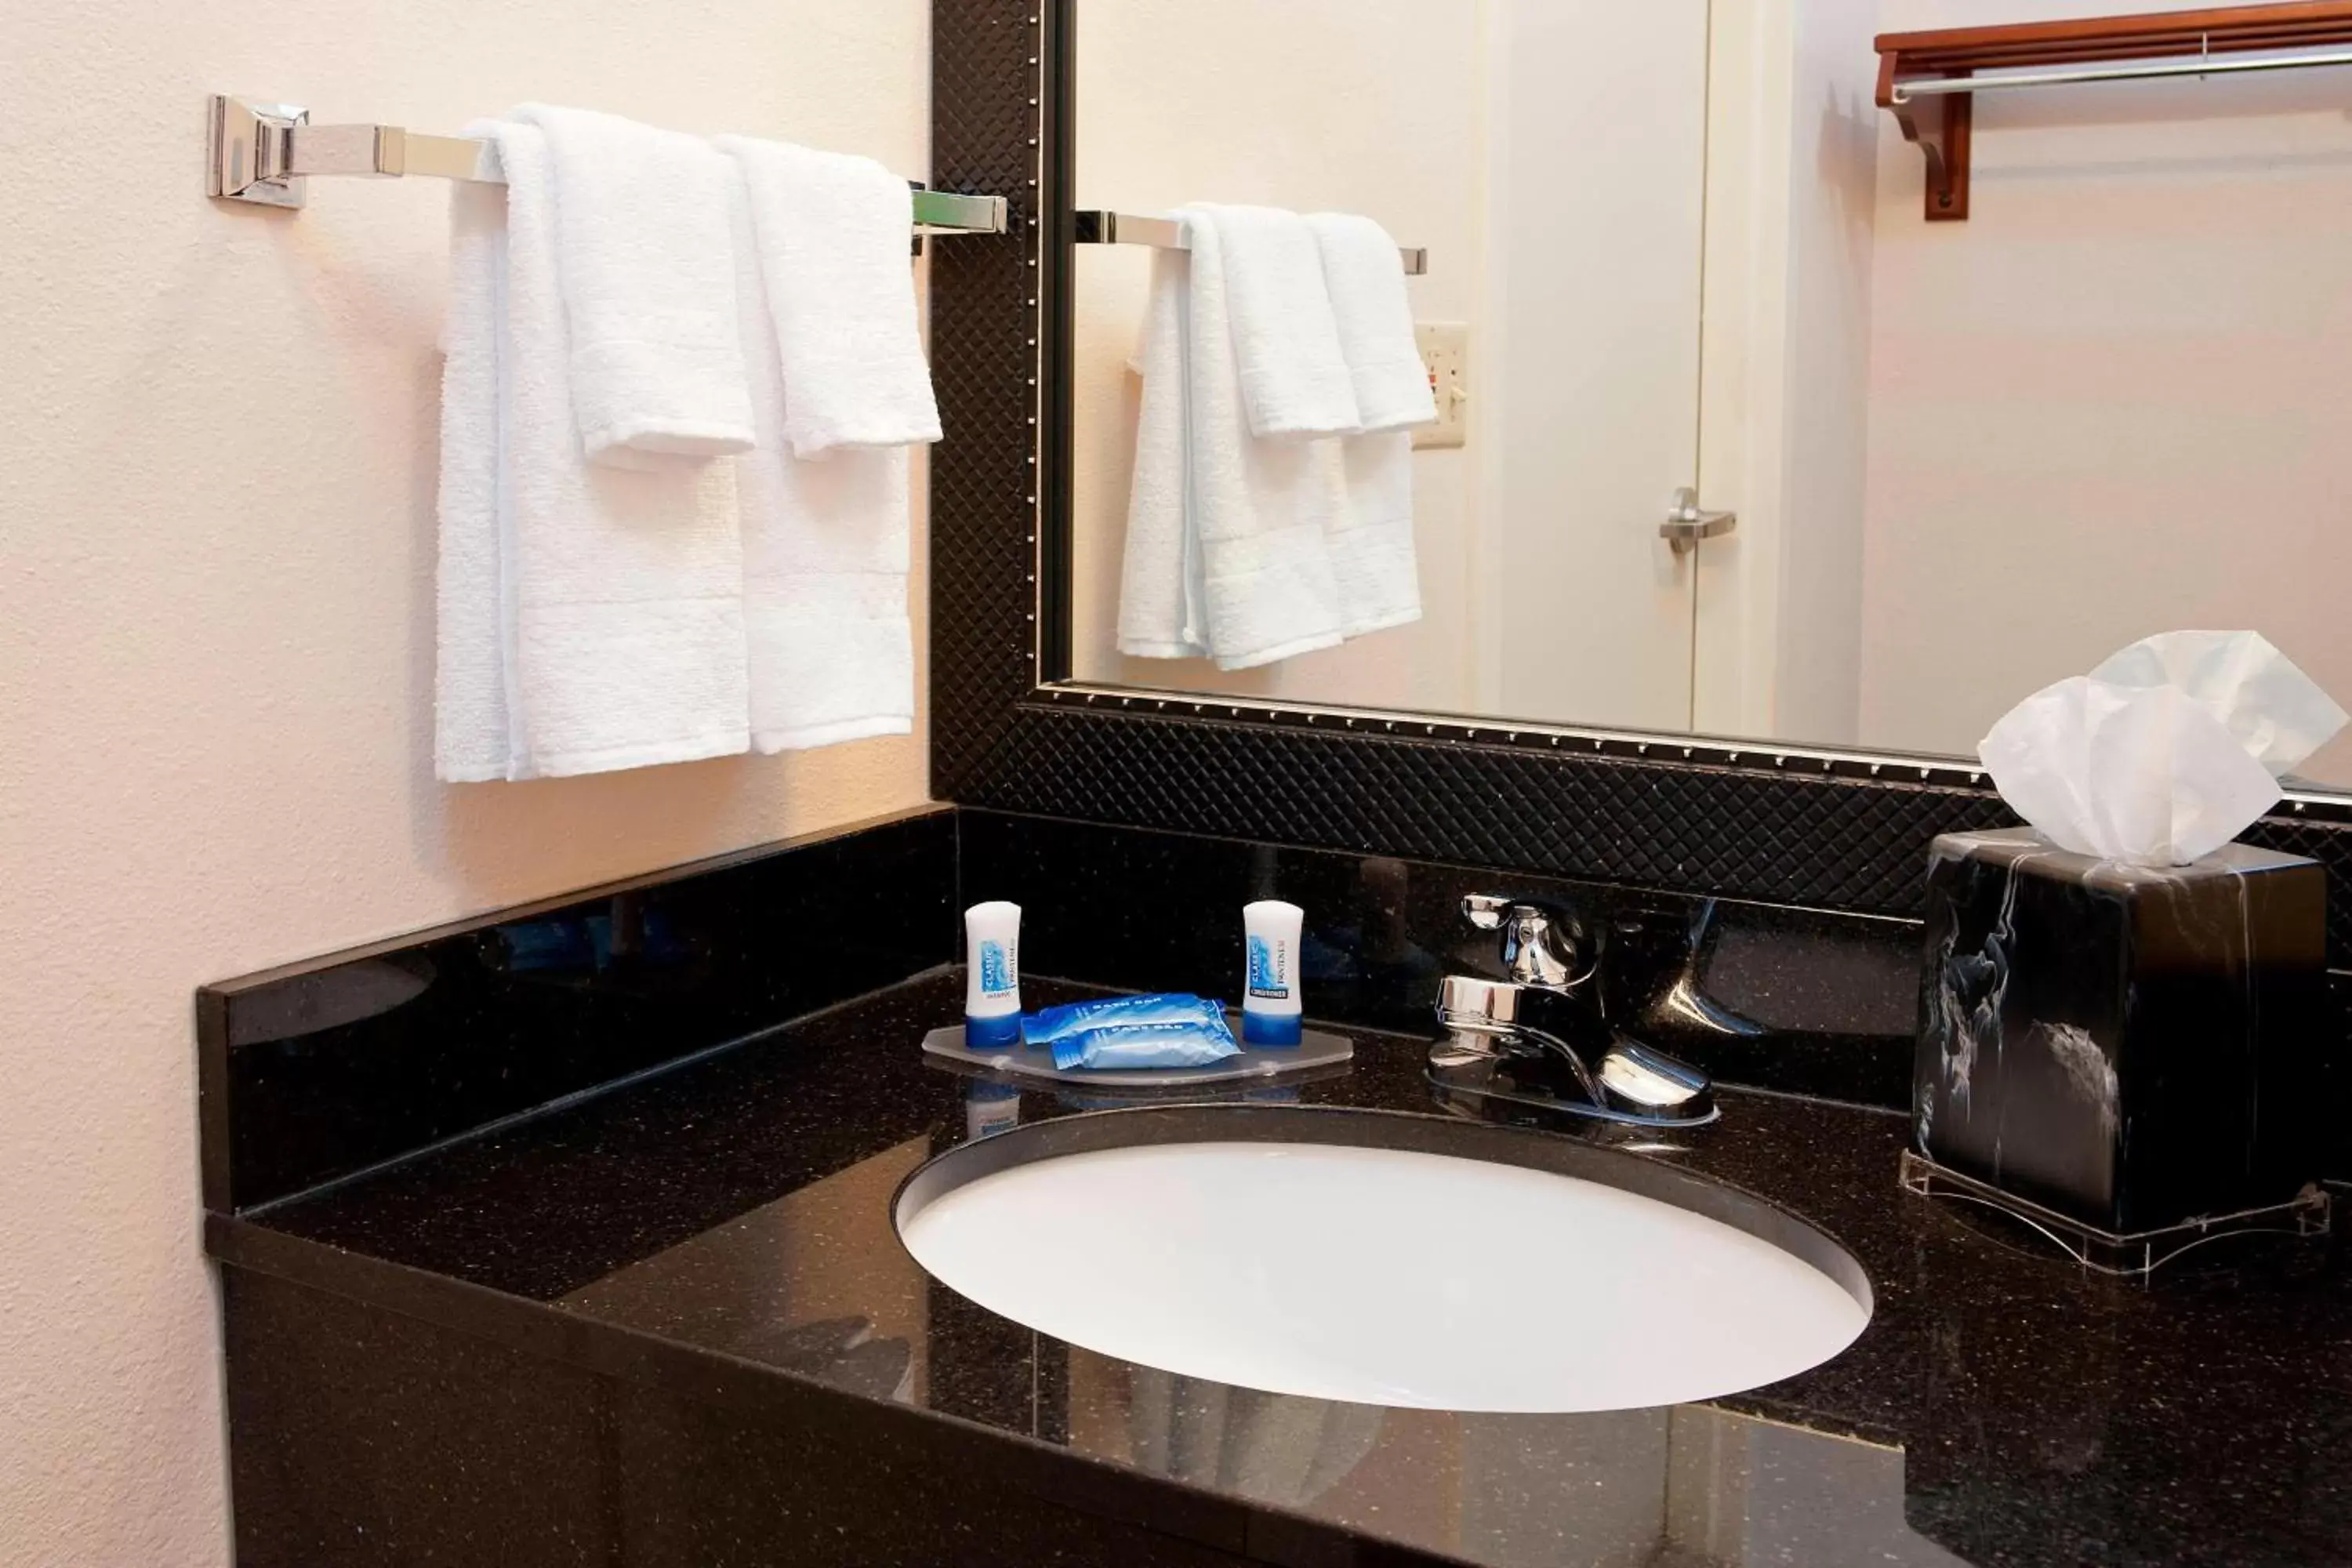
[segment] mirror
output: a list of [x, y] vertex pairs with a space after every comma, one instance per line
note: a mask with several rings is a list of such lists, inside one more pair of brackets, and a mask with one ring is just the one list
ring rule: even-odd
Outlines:
[[[1313, 626], [1285, 658], [1204, 658], [1121, 630], [1130, 565], [1155, 268], [1191, 258], [1143, 243], [1081, 244], [1075, 249], [1067, 573], [1070, 679], [1088, 685], [1766, 742], [1793, 747], [1963, 757], [2011, 705], [2145, 635], [2184, 626], [2257, 629], [2341, 700], [2352, 700], [2352, 626], [2337, 606], [2352, 571], [2352, 403], [2341, 390], [2352, 355], [2352, 121], [2332, 72], [2102, 83], [1975, 95], [1972, 195], [1965, 222], [1926, 221], [1924, 158], [1874, 100], [1880, 31], [2079, 16], [2086, 0], [2010, 0], [1997, 17], [1943, 0], [1077, 0], [1070, 47], [1076, 205], [1160, 218], [1192, 202], [1364, 214], [1427, 260], [1403, 285], [1443, 416], [1408, 456], [1414, 616], [1343, 638]], [[1194, 595], [1235, 595], [1272, 626], [1312, 601], [1292, 556], [1216, 549], [1243, 566]], [[1335, 436], [1323, 530], [1351, 503], [1349, 451], [1376, 437]], [[2338, 739], [2290, 781], [2352, 787], [2352, 741]], [[1175, 399], [1189, 442], [1221, 416]]]

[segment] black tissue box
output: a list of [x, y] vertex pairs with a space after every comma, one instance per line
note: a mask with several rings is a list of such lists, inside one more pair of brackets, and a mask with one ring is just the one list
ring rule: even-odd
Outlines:
[[2318, 1110], [2324, 1067], [2326, 875], [2315, 861], [2232, 843], [2189, 867], [2140, 867], [2066, 852], [2021, 829], [1938, 836], [1931, 851], [1914, 1096], [1917, 1146], [1930, 1160], [2101, 1230], [2122, 1237], [2288, 1200], [2320, 1175]]

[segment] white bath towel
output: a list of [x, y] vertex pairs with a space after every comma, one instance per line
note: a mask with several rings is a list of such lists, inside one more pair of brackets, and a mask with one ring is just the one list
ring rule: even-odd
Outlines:
[[737, 162], [749, 190], [761, 265], [786, 386], [784, 429], [794, 453], [805, 458], [845, 447], [900, 447], [940, 439], [939, 416], [920, 338], [908, 254], [913, 200], [908, 184], [871, 160], [756, 139], [719, 137], [717, 145]]
[[1421, 615], [1413, 517], [1412, 437], [1408, 430], [1339, 438], [1348, 496], [1344, 511], [1327, 539], [1345, 636], [1353, 637], [1418, 620]]
[[1232, 342], [1249, 431], [1265, 439], [1304, 439], [1351, 431], [1361, 425], [1315, 236], [1298, 215], [1273, 208], [1206, 205], [1187, 209], [1206, 218], [1191, 226], [1213, 228], [1221, 255]]
[[506, 690], [509, 647], [500, 564], [500, 366], [507, 247], [506, 193], [497, 185], [458, 182], [453, 186], [449, 298], [443, 332], [436, 590], [436, 776], [454, 783], [509, 778], [509, 741]]
[[1123, 559], [1117, 647], [1130, 657], [1170, 658], [1207, 656], [1210, 651], [1202, 610], [1199, 557], [1188, 500], [1190, 446], [1186, 417], [1188, 399], [1185, 321], [1191, 258], [1181, 249], [1154, 251], [1147, 310], [1134, 365], [1142, 377]]
[[[790, 400], [753, 233], [748, 188], [738, 180], [733, 208], [743, 352], [751, 379], [757, 447], [737, 463], [743, 542], [743, 590], [752, 744], [763, 753], [911, 731], [914, 696], [912, 637], [908, 608], [909, 454], [903, 446], [843, 449], [812, 458], [795, 456], [783, 434]], [[906, 268], [903, 245], [887, 264]]]
[[[549, 141], [534, 125], [498, 121], [467, 131], [496, 142], [505, 174], [503, 268], [499, 263], [497, 188], [457, 187], [453, 258], [461, 274], [453, 289], [444, 399], [437, 771], [444, 779], [470, 780], [582, 773], [742, 752], [748, 741], [741, 552], [731, 463], [678, 464], [642, 472], [588, 464], [574, 417], [565, 304], [558, 284], [555, 195]], [[496, 658], [482, 655], [486, 626], [496, 626]], [[495, 700], [485, 684], [494, 662], [499, 678]]]
[[580, 435], [591, 461], [638, 468], [703, 460], [749, 449], [752, 439], [747, 384], [737, 342], [733, 266], [728, 242], [728, 163], [704, 140], [595, 111], [526, 103], [509, 116], [542, 130], [553, 168], [558, 274], [567, 314], [572, 402]]
[[1144, 343], [1145, 403], [1139, 425], [1137, 480], [1130, 500], [1119, 637], [1121, 650], [1140, 657], [1179, 657], [1203, 650], [1226, 670], [1253, 667], [1339, 643], [1344, 626], [1326, 536], [1345, 519], [1347, 490], [1339, 445], [1333, 441], [1280, 441], [1255, 437], [1244, 413], [1219, 231], [1194, 208], [1181, 214], [1191, 247], [1189, 260], [1166, 258], [1155, 269], [1153, 306]]
[[1367, 216], [1320, 212], [1303, 220], [1317, 240], [1341, 354], [1348, 367], [1362, 434], [1380, 433], [1434, 423], [1438, 413], [1415, 337], [1413, 317], [1397, 244], [1383, 227]]

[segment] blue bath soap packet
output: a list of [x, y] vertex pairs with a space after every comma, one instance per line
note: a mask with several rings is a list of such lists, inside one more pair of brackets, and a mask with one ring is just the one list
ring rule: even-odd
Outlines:
[[1222, 1004], [1188, 994], [1147, 994], [1056, 1005], [1022, 1016], [1019, 1027], [1024, 1045], [1044, 1049], [1068, 1036], [1100, 1027], [1168, 1024], [1199, 1024], [1223, 1026], [1224, 1011]]
[[1115, 1070], [1202, 1067], [1238, 1054], [1241, 1048], [1220, 1015], [1215, 1019], [1104, 1025], [1067, 1033], [1052, 1043], [1053, 1061], [1057, 1070], [1079, 1068]]
[[1240, 1047], [1226, 1025], [1222, 1003], [1187, 994], [1156, 994], [1090, 1001], [1047, 1008], [1021, 1018], [1021, 1034], [1025, 1046], [1051, 1048], [1056, 1069], [1093, 1068], [1114, 1070], [1203, 1066], [1239, 1053]]

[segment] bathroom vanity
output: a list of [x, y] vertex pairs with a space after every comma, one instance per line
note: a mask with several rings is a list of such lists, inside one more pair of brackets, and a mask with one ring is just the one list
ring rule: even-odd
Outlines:
[[[1661, 1132], [1465, 1100], [1431, 1079], [1431, 988], [1444, 967], [1492, 962], [1457, 907], [1491, 870], [961, 810], [932, 811], [213, 988], [205, 993], [208, 1247], [222, 1264], [240, 1563], [2324, 1563], [2352, 1554], [2347, 1449], [2352, 1293], [2323, 1246], [2252, 1244], [2223, 1266], [2126, 1286], [1897, 1187], [1917, 947], [1916, 923], [1525, 877], [1515, 890], [1629, 933], [1623, 963], [1671, 977], [1713, 1022], [1652, 1032], [1728, 1086], [1713, 1123]], [[1726, 1200], [1826, 1239], [1858, 1272], [1871, 1318], [1851, 1347], [1813, 1370], [1719, 1400], [1577, 1415], [1466, 1414], [1270, 1394], [1101, 1355], [1000, 1317], [926, 1276], [893, 1227], [900, 1188], [934, 1156], [1078, 1131], [1090, 1146], [1299, 1133], [1346, 1117], [1353, 1142], [1490, 1159], [1521, 1141], [1724, 1186]], [[919, 1045], [961, 1009], [954, 910], [985, 892], [1024, 903], [1032, 1005], [1111, 986], [1217, 987], [1239, 960], [1231, 913], [1260, 891], [1308, 908], [1308, 1013], [1357, 1047], [1344, 1069], [1292, 1085], [1150, 1101], [1007, 1089], [929, 1063]], [[1426, 1324], [1432, 1342], [1519, 1345], [1531, 1362], [1658, 1353], [1654, 1347], [1565, 1342], [1574, 1302], [1522, 1299]]]
[[[1982, 514], [1905, 529], [1970, 613], [2056, 584], [2060, 608], [1963, 636], [1803, 597], [1862, 584], [1858, 413], [1869, 356], [1749, 365], [1736, 354], [1848, 342], [1850, 195], [1866, 203], [1876, 112], [1840, 74], [1872, 58], [1844, 8], [1766, 28], [1739, 7], [1644, 6], [1620, 58], [1522, 5], [1483, 63], [1517, 118], [1477, 170], [1415, 183], [1325, 127], [1348, 70], [1383, 58], [1466, 69], [1470, 32], [1423, 50], [1424, 5], [1359, 54], [1317, 48], [1305, 7], [1161, 7], [1266, 29], [1250, 49], [1158, 47], [1139, 6], [1097, 33], [1081, 120], [1079, 1], [940, 0], [933, 12], [934, 187], [1012, 195], [1005, 227], [929, 256], [930, 350], [946, 438], [929, 460], [929, 808], [208, 986], [199, 995], [206, 1248], [220, 1265], [237, 1554], [243, 1567], [993, 1563], [2063, 1566], [2352, 1563], [2352, 1283], [2316, 1217], [2352, 1169], [2346, 1026], [2352, 995], [2352, 796], [2297, 780], [2242, 842], [2315, 863], [2304, 911], [2326, 927], [2293, 1093], [2329, 1142], [2294, 1234], [2193, 1247], [2146, 1282], [2105, 1279], [2043, 1237], [1909, 1190], [1930, 844], [2017, 826], [1965, 743], [2061, 657], [2019, 631], [2073, 626], [2121, 596], [2081, 592], [2116, 553], [2200, 563], [2196, 548], [2147, 546], [2158, 476], [2128, 504], [2069, 469], [2097, 516], [2032, 523], [2035, 552], [2084, 545], [2072, 576], [1940, 544], [1992, 538]], [[1206, 174], [1145, 157], [1232, 154], [1220, 178], [1318, 173], [1323, 140], [1375, 182], [1281, 200], [1398, 204], [1419, 314], [1468, 313], [1474, 276], [1536, 275], [1535, 314], [1481, 324], [1497, 396], [1415, 461], [1426, 499], [1484, 471], [1524, 502], [1423, 546], [1428, 616], [1269, 673], [1127, 657], [1111, 645], [1133, 304], [1145, 267], [1108, 242], [1174, 246], [1181, 230], [1110, 209], [1177, 205]], [[1060, 1154], [1202, 1143], [1339, 1147], [1577, 1177], [1701, 1215], [1795, 1260], [1864, 1323], [1825, 1360], [1713, 1396], [1673, 1382], [1748, 1300], [1720, 1278], [1599, 1321], [1580, 1297], [1631, 1277], [1546, 1220], [1503, 1226], [1401, 1202], [1396, 1252], [1438, 1278], [1453, 1247], [1486, 1279], [1533, 1267], [1422, 1316], [1415, 1358], [1625, 1372], [1636, 1394], [1592, 1407], [1489, 1375], [1475, 1398], [1349, 1398], [1280, 1365], [1231, 1381], [1024, 1326], [928, 1275], [899, 1224], [958, 1178]], [[1241, 907], [1268, 898], [1300, 905], [1307, 1021], [1353, 1044], [1345, 1065], [1264, 1085], [1138, 1100], [1087, 1085], [1045, 1090], [948, 1069], [919, 1048], [962, 1010], [957, 912], [982, 900], [1018, 903], [1028, 1004], [1171, 989], [1235, 1000]], [[1483, 1040], [1516, 1022], [1527, 990], [1585, 966], [1612, 1028], [1649, 1052], [1584, 1064], [1653, 1114], [1601, 1117], [1496, 1089]], [[1152, 107], [1148, 89], [1236, 69], [1308, 122], [1285, 165]], [[2042, 434], [1913, 412], [1934, 458], [2013, 479]], [[1994, 244], [2002, 205], [2067, 199], [1983, 163], [1946, 247]], [[2041, 418], [2006, 357], [1894, 376], [1914, 390], [1997, 371], [1969, 416]], [[1561, 59], [1647, 82], [1607, 125], [1545, 71]], [[1864, 652], [1941, 696], [1880, 705], [1894, 729], [1858, 729]], [[1701, 365], [1806, 395], [1744, 417], [1703, 389]], [[1032, 1223], [1068, 1255], [1123, 1222], [1037, 1200]], [[1794, 172], [1822, 185], [1753, 234], [1718, 229]], [[1681, 168], [1619, 182], [1555, 154], [1635, 147]], [[2186, 563], [2141, 616], [2200, 619], [2209, 574]], [[2246, 502], [2233, 478], [2228, 553], [2249, 526], [2316, 515], [2312, 505]], [[1496, 254], [1473, 266], [1471, 190], [1503, 193]], [[1597, 334], [1572, 419], [1537, 395]], [[1790, 260], [1769, 298], [1721, 259], [1731, 246]], [[1732, 521], [1698, 505], [1699, 468], [1751, 482]], [[1931, 464], [1874, 464], [1930, 499], [1973, 491]], [[2343, 160], [2297, 154], [2273, 180], [2338, 178]], [[1781, 472], [1796, 452], [1855, 458], [1841, 471]], [[1128, 1247], [1170, 1212], [1136, 1199]], [[1269, 1309], [1287, 1356], [1315, 1337]]]

